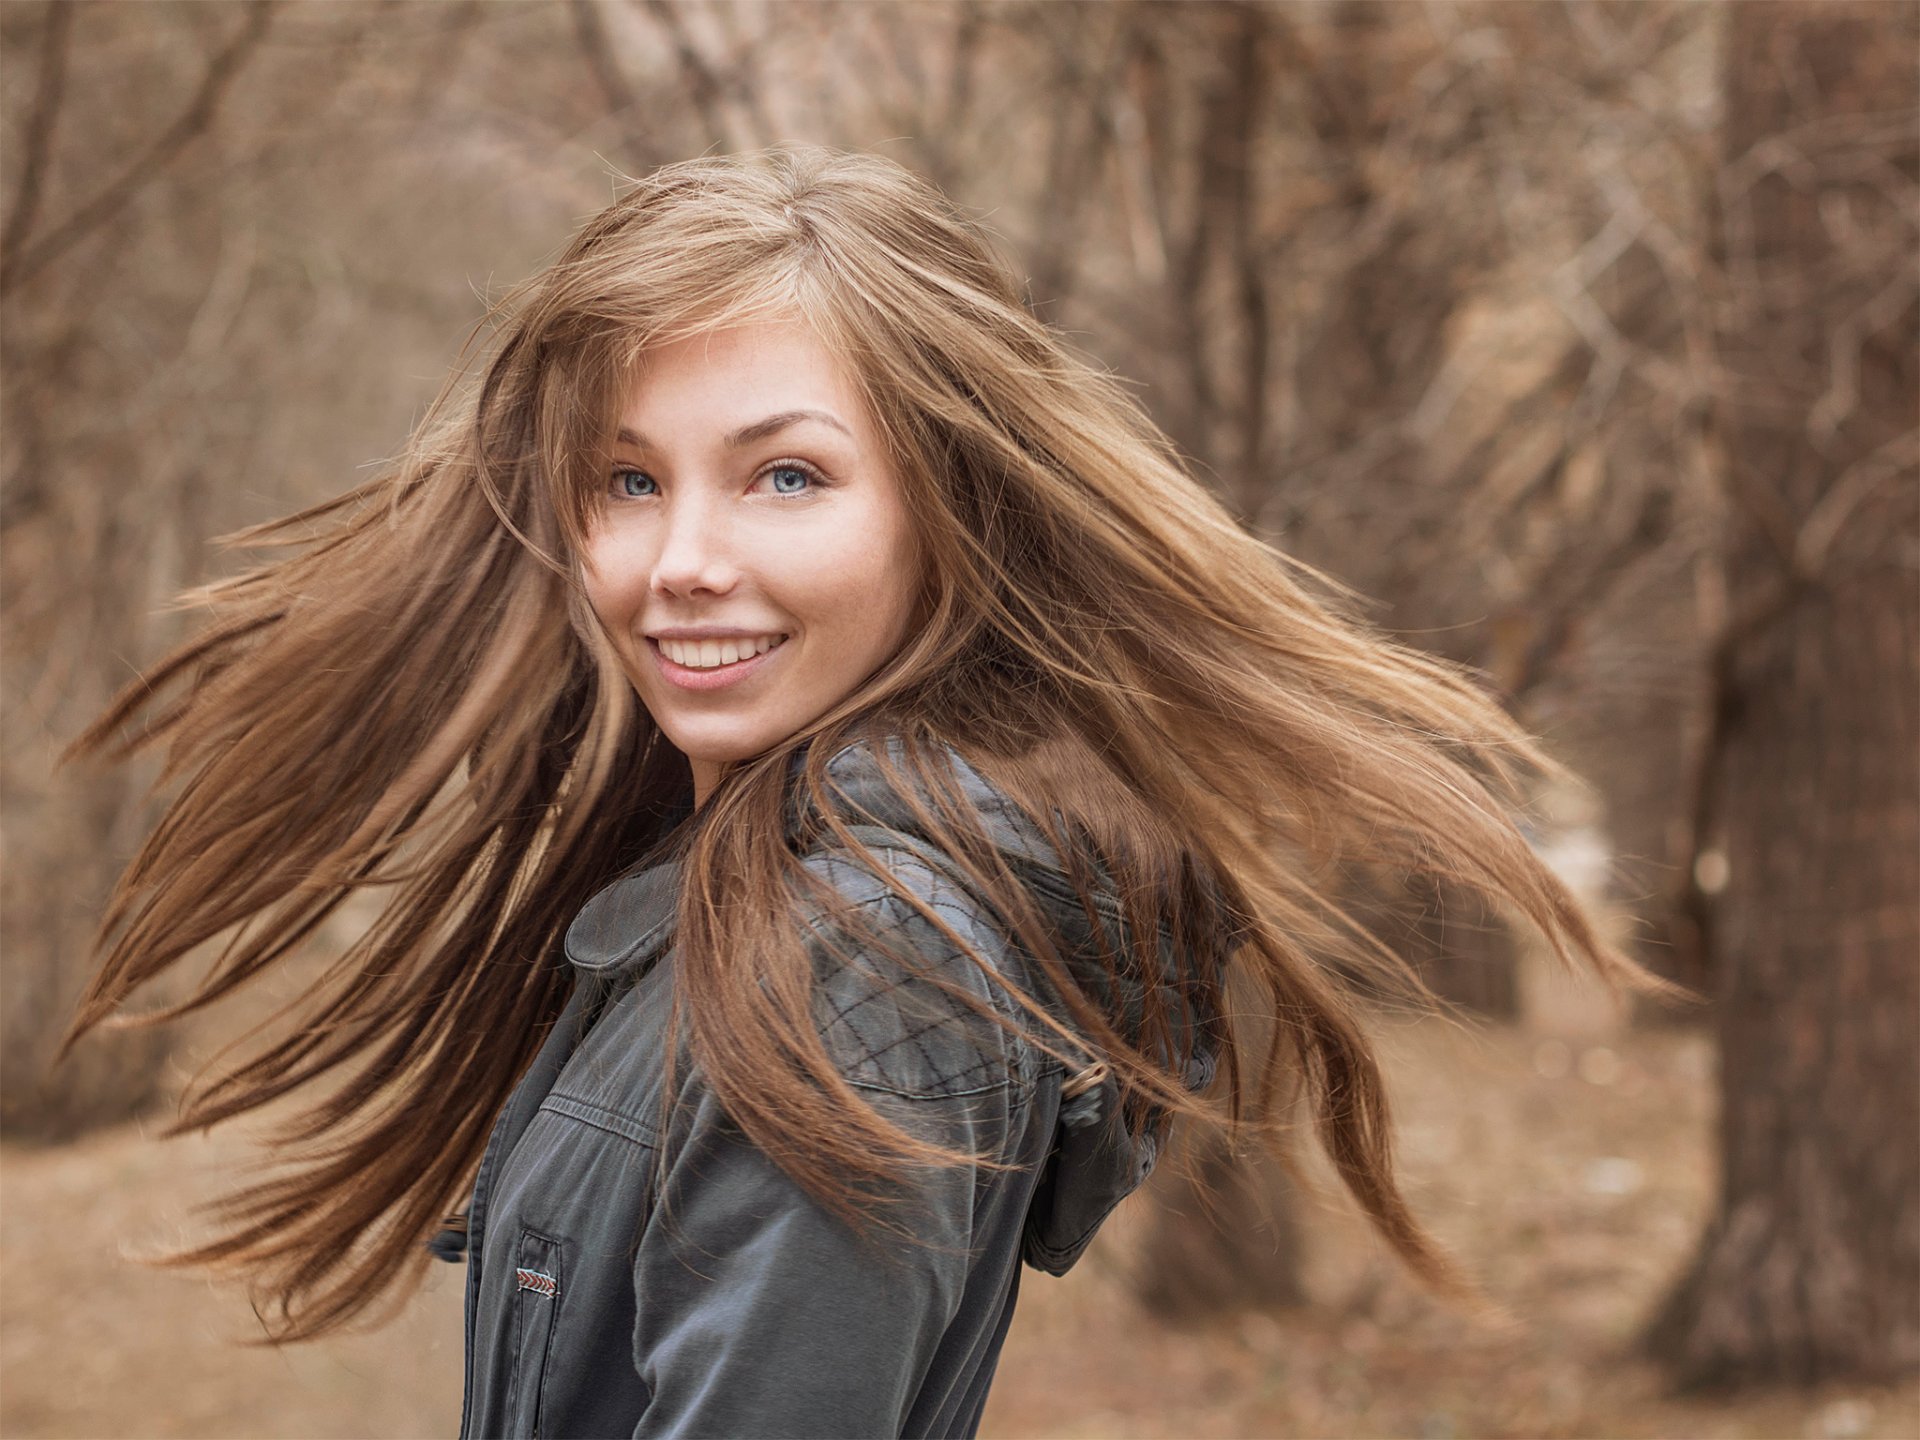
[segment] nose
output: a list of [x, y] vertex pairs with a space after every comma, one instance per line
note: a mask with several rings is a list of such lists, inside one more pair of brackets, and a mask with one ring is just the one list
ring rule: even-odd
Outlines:
[[683, 597], [701, 594], [725, 594], [736, 585], [740, 570], [734, 556], [730, 526], [721, 506], [696, 491], [675, 497], [667, 502], [660, 548], [654, 564], [650, 588], [657, 597]]

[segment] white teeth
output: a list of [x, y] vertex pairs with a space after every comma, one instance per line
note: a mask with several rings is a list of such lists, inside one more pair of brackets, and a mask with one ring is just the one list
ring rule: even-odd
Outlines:
[[734, 663], [768, 651], [787, 637], [779, 634], [750, 638], [695, 642], [663, 639], [656, 641], [669, 659], [684, 667], [706, 669]]

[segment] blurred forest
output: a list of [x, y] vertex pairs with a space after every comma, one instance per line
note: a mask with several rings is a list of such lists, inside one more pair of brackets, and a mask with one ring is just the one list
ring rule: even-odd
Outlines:
[[1208, 1154], [1215, 1207], [1164, 1181], [1065, 1283], [1029, 1283], [987, 1421], [991, 1434], [1902, 1435], [1920, 1425], [1920, 374], [1920, 5], [1903, 0], [994, 1], [440, 0], [16, 0], [0, 7], [0, 611], [5, 619], [0, 761], [0, 1187], [0, 1428], [11, 1434], [428, 1434], [458, 1424], [459, 1286], [440, 1275], [388, 1335], [267, 1359], [226, 1347], [245, 1300], [130, 1267], [119, 1247], [168, 1232], [246, 1156], [231, 1139], [151, 1144], [184, 1075], [275, 997], [163, 1027], [96, 1037], [47, 1074], [109, 886], [151, 822], [151, 767], [55, 771], [61, 746], [191, 621], [166, 602], [232, 563], [208, 538], [316, 502], [396, 452], [492, 297], [542, 264], [634, 174], [684, 156], [802, 140], [879, 151], [922, 171], [983, 217], [1023, 272], [1037, 313], [1125, 378], [1247, 527], [1364, 595], [1384, 630], [1485, 671], [1507, 705], [1592, 785], [1540, 797], [1538, 841], [1646, 963], [1710, 997], [1697, 1012], [1621, 1010], [1565, 983], [1501, 917], [1389, 874], [1355, 876], [1354, 904], [1479, 1026], [1385, 1018], [1404, 1107], [1403, 1166], [1417, 1205], [1524, 1321], [1520, 1337], [1475, 1332], [1411, 1290], [1315, 1184]]

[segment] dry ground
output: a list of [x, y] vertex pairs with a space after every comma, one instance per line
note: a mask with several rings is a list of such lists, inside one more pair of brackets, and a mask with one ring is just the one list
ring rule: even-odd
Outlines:
[[[1311, 1308], [1176, 1332], [1140, 1314], [1121, 1279], [1136, 1214], [1121, 1213], [1083, 1266], [1059, 1282], [1030, 1271], [985, 1423], [990, 1436], [1827, 1437], [1920, 1437], [1920, 1391], [1845, 1389], [1694, 1402], [1662, 1396], [1656, 1372], [1627, 1348], [1646, 1309], [1685, 1255], [1710, 1199], [1711, 1048], [1697, 1034], [1650, 1031], [1581, 1042], [1496, 1030], [1476, 1039], [1427, 1020], [1394, 1033], [1389, 1060], [1400, 1102], [1404, 1178], [1420, 1211], [1522, 1321], [1510, 1336], [1476, 1328], [1417, 1294], [1345, 1211], [1314, 1212], [1309, 1228]], [[157, 1144], [128, 1126], [64, 1149], [0, 1151], [0, 1432], [7, 1436], [404, 1437], [452, 1434], [459, 1418], [461, 1268], [435, 1265], [424, 1293], [384, 1331], [280, 1351], [234, 1347], [255, 1321], [243, 1298], [202, 1280], [131, 1265], [122, 1252], [181, 1233], [190, 1200], [229, 1182], [246, 1144], [232, 1135]]]

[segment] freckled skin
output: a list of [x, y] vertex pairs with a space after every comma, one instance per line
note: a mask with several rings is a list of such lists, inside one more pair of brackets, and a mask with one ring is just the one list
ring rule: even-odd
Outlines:
[[[703, 803], [727, 764], [761, 753], [826, 711], [893, 655], [909, 634], [921, 574], [917, 548], [896, 475], [848, 370], [800, 325], [765, 323], [712, 332], [651, 351], [620, 413], [621, 429], [645, 440], [618, 443], [607, 501], [584, 552], [586, 592], [645, 708], [692, 767], [696, 803]], [[737, 683], [703, 693], [667, 681], [646, 633], [665, 627], [711, 625], [790, 637]], [[765, 418], [798, 410], [826, 411], [846, 428], [807, 418], [734, 450], [727, 437]]]

